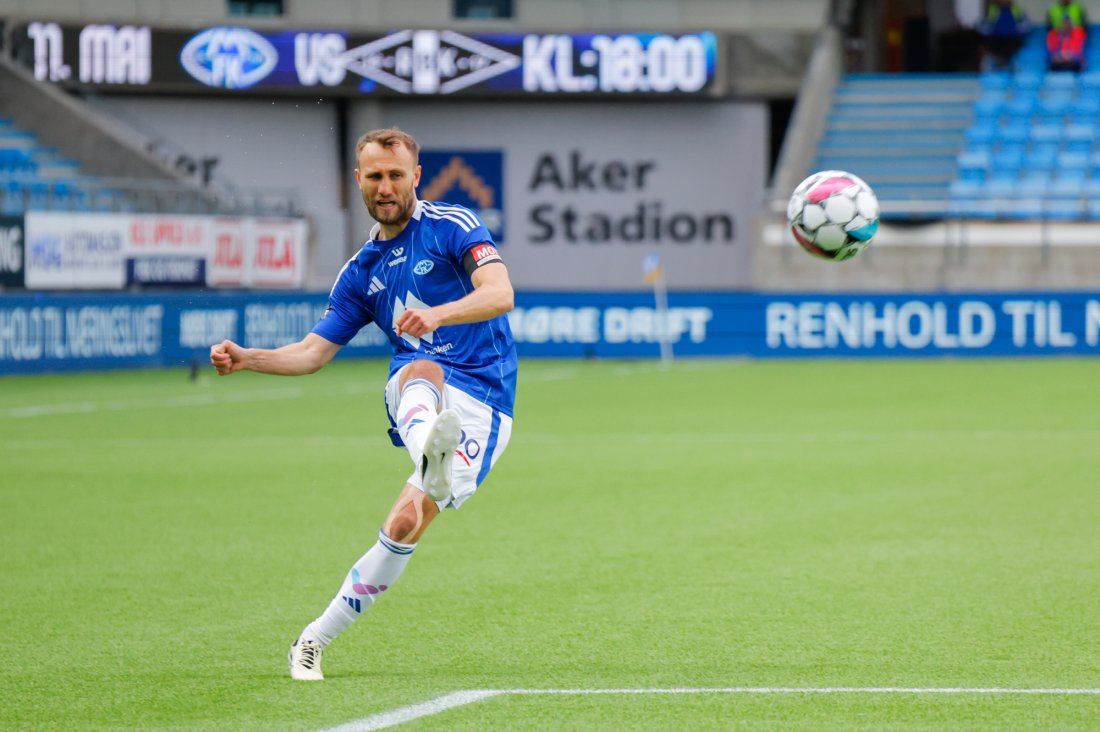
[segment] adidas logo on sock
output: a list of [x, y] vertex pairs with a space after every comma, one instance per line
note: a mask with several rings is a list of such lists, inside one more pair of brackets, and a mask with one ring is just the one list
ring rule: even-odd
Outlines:
[[371, 278], [371, 283], [368, 289], [368, 295], [372, 295], [385, 289], [386, 289], [386, 285], [375, 276]]
[[361, 613], [361, 600], [357, 598], [350, 598], [346, 596], [341, 596], [344, 601], [348, 603], [351, 608], [357, 613]]

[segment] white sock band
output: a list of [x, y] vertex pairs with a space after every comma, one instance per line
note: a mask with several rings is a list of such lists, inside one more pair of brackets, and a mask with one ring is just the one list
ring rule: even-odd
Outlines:
[[397, 429], [414, 463], [418, 463], [423, 453], [423, 443], [427, 432], [437, 415], [438, 407], [441, 403], [441, 394], [433, 383], [424, 378], [413, 378], [406, 383], [401, 392], [397, 410]]

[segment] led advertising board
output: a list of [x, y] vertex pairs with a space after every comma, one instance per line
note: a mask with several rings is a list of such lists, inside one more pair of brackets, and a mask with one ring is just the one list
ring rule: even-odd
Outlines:
[[293, 30], [269, 33], [238, 26], [220, 26], [189, 30], [159, 30], [149, 26], [104, 24], [66, 25], [51, 22], [34, 22], [12, 29], [14, 54], [39, 80], [122, 91], [256, 93], [310, 92], [351, 96], [372, 95], [402, 96], [463, 94], [498, 95], [694, 95], [714, 93], [717, 37], [712, 33], [464, 34], [449, 30], [400, 30], [382, 35], [352, 34], [341, 31]]

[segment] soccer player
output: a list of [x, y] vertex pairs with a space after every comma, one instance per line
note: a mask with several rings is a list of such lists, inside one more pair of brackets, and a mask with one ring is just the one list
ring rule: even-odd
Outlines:
[[219, 376], [247, 370], [286, 376], [317, 372], [364, 326], [374, 321], [386, 333], [394, 351], [384, 395], [393, 443], [408, 450], [414, 466], [382, 526], [376, 543], [352, 566], [337, 594], [321, 615], [303, 629], [287, 655], [291, 677], [297, 680], [322, 680], [321, 652], [396, 582], [429, 524], [444, 507], [457, 508], [473, 494], [507, 446], [511, 433], [517, 370], [516, 350], [505, 314], [513, 308], [513, 292], [508, 273], [487, 229], [474, 213], [461, 206], [417, 200], [416, 189], [420, 179], [419, 144], [398, 128], [368, 132], [357, 141], [355, 177], [370, 215], [377, 222], [361, 250], [344, 265], [330, 293], [328, 307], [317, 325], [299, 342], [276, 349], [245, 348], [228, 340], [211, 347], [211, 361]]

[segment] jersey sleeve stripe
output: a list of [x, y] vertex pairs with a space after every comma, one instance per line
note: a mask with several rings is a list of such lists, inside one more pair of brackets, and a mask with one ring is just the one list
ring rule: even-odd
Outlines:
[[425, 211], [426, 216], [432, 219], [441, 220], [445, 219], [456, 223], [465, 232], [469, 233], [473, 228], [469, 226], [460, 218], [448, 215], [439, 215]]
[[447, 213], [459, 216], [466, 220], [472, 227], [476, 227], [480, 223], [475, 214], [465, 208], [452, 206], [437, 206], [436, 211], [443, 213]]
[[464, 219], [472, 228], [476, 228], [480, 223], [476, 216], [470, 210], [457, 206], [444, 206], [432, 203], [429, 207], [433, 213], [444, 214], [451, 214], [456, 215]]

